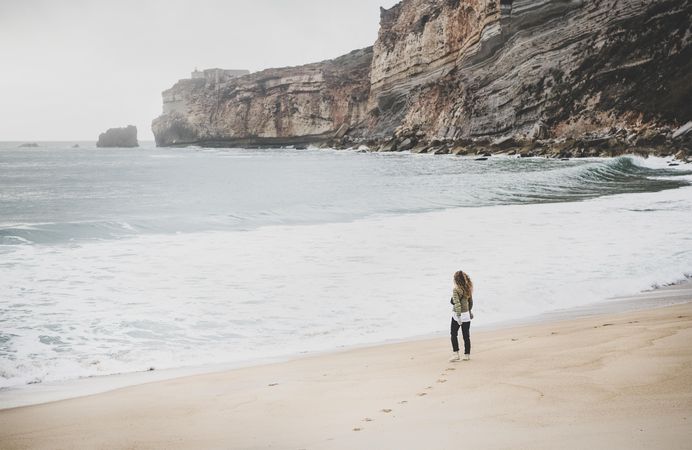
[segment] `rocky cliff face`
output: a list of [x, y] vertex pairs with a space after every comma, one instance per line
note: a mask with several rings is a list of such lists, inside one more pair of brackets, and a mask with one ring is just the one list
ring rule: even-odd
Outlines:
[[372, 48], [355, 51], [336, 59], [308, 65], [267, 70], [222, 82], [206, 79], [194, 79], [182, 80], [163, 93], [164, 114], [153, 121], [152, 129], [158, 146], [199, 144], [204, 145], [282, 145], [314, 143], [344, 135], [348, 124], [361, 122], [365, 115], [369, 89], [369, 73], [372, 57]]
[[547, 141], [573, 141], [573, 146], [595, 142], [615, 148], [661, 144], [671, 138], [674, 129], [692, 119], [692, 3], [688, 0], [405, 0], [388, 10], [381, 10], [381, 28], [374, 48], [362, 50], [335, 60], [293, 68], [266, 70], [218, 87], [183, 80], [164, 94], [164, 114], [152, 125], [159, 145], [186, 143], [231, 143], [256, 144], [331, 141], [337, 144], [364, 142], [391, 150], [418, 146], [420, 150], [443, 145], [447, 150], [475, 145], [533, 147]]
[[379, 116], [372, 129], [379, 135], [386, 135], [392, 127], [399, 133], [415, 131], [429, 139], [453, 140], [486, 139], [498, 141], [510, 137], [519, 140], [542, 138], [582, 138], [591, 134], [606, 135], [623, 129], [636, 134], [646, 128], [676, 126], [690, 119], [692, 99], [691, 7], [689, 1], [607, 0], [585, 2], [578, 0], [529, 1], [438, 1], [412, 0], [383, 13], [382, 25], [373, 60], [371, 103], [379, 107]]

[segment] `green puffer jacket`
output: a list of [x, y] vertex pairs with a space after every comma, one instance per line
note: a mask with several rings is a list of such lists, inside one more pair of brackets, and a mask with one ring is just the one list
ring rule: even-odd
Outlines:
[[465, 312], [470, 312], [473, 307], [473, 300], [472, 296], [464, 296], [458, 288], [454, 288], [450, 302], [453, 306], [454, 314], [458, 316]]

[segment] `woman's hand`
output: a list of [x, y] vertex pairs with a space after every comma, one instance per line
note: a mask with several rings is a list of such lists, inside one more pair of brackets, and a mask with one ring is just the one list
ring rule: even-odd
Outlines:
[[472, 319], [474, 318], [474, 314], [471, 312], [469, 312], [471, 320]]

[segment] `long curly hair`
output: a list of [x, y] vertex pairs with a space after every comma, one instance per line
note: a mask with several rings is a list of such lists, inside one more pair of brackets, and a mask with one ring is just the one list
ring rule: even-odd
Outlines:
[[464, 271], [458, 271], [454, 273], [453, 279], [455, 286], [463, 296], [468, 297], [472, 297], [473, 291], [473, 284], [471, 279]]

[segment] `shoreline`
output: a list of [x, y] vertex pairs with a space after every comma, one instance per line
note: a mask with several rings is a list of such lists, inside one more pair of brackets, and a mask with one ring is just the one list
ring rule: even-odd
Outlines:
[[[280, 355], [272, 355], [258, 358], [257, 352], [249, 356], [253, 359], [217, 364], [215, 360], [210, 364], [206, 364], [165, 369], [155, 363], [146, 362], [140, 368], [145, 369], [152, 365], [157, 368], [153, 371], [141, 370], [137, 372], [129, 372], [114, 374], [102, 374], [69, 380], [57, 381], [46, 381], [29, 385], [17, 385], [0, 390], [0, 409], [89, 395], [128, 386], [191, 375], [229, 370], [272, 363], [327, 353], [345, 351], [355, 348], [375, 346], [404, 341], [413, 341], [436, 337], [435, 333], [426, 333], [386, 339], [376, 337], [368, 342], [352, 344], [307, 352], [300, 352], [301, 348], [297, 348], [295, 353]], [[408, 328], [404, 330], [445, 330], [446, 324], [439, 325], [439, 315], [435, 314], [433, 326], [422, 328]], [[498, 323], [495, 327], [514, 326], [528, 320], [527, 318]], [[568, 319], [584, 312], [578, 309], [562, 312]], [[610, 292], [626, 292], [633, 286], [625, 284]], [[682, 198], [688, 198], [685, 186], [668, 192], [678, 191]], [[539, 315], [530, 320], [537, 321], [554, 320], [549, 316]], [[660, 280], [672, 281], [682, 274], [677, 273], [674, 278], [656, 277], [648, 280]], [[604, 306], [599, 301], [586, 306], [586, 310]], [[650, 283], [636, 284], [636, 288], [644, 287]], [[636, 194], [652, 196], [658, 193]], [[392, 220], [392, 216], [383, 216], [387, 220]], [[676, 240], [666, 237], [667, 241], [673, 242]], [[660, 165], [662, 161], [657, 161], [655, 165]], [[473, 210], [489, 208], [485, 206]], [[524, 208], [524, 205], [512, 207]], [[601, 196], [597, 201], [604, 201]], [[482, 329], [475, 324], [475, 329]], [[542, 204], [537, 207], [547, 207]], [[599, 298], [594, 296], [591, 300]], [[380, 220], [376, 217], [372, 220]], [[684, 262], [683, 267], [688, 266]]]
[[[445, 338], [447, 333], [428, 333], [417, 335], [360, 344], [345, 345], [335, 348], [318, 351], [307, 351], [294, 354], [223, 363], [101, 375], [58, 381], [10, 387], [0, 391], [0, 412], [18, 408], [34, 406], [97, 395], [131, 387], [203, 375], [217, 374], [237, 370], [258, 368], [310, 358], [316, 358], [355, 351], [382, 348], [392, 345], [417, 343]], [[531, 316], [492, 323], [474, 327], [479, 332], [495, 332], [519, 327], [547, 325], [567, 321], [596, 317], [605, 315], [663, 308], [692, 302], [692, 280], [688, 278], [674, 283], [628, 296], [620, 296], [572, 308], [558, 309]], [[653, 300], [656, 304], [646, 303]]]
[[320, 139], [316, 140], [293, 138], [276, 138], [276, 143], [244, 139], [221, 141], [203, 140], [156, 145], [157, 148], [199, 148], [296, 149], [300, 150], [312, 147], [319, 149], [350, 150], [377, 153], [401, 153], [462, 156], [487, 158], [493, 156], [514, 156], [523, 158], [540, 157], [555, 159], [617, 158], [623, 156], [670, 158], [675, 162], [687, 164], [692, 162], [692, 157], [684, 144], [676, 140], [669, 140], [663, 132], [655, 144], [648, 140], [643, 144], [630, 142], [620, 136], [606, 135], [571, 137], [529, 141], [511, 137], [495, 140], [483, 139], [439, 140], [419, 140], [414, 136], [395, 136], [377, 139], [333, 140]]
[[308, 356], [284, 362], [185, 377], [127, 387], [95, 395], [0, 411], [0, 439], [6, 448], [193, 448], [386, 448], [423, 448], [432, 441], [439, 448], [451, 448], [462, 442], [484, 448], [583, 448], [590, 445], [620, 448], [685, 448], [692, 436], [688, 421], [692, 419], [692, 391], [688, 390], [692, 367], [692, 283], [663, 288], [686, 297], [687, 302], [665, 307], [595, 315], [492, 330], [478, 330], [471, 335], [474, 348], [471, 362], [448, 363], [449, 345], [447, 336]]

